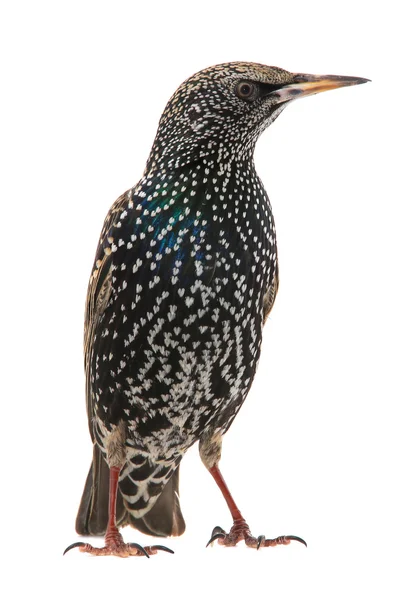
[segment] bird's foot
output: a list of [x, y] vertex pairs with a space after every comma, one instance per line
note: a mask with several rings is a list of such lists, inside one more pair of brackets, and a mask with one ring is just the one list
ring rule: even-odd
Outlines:
[[282, 545], [288, 545], [292, 541], [297, 541], [307, 546], [306, 542], [301, 537], [290, 535], [282, 536], [272, 539], [267, 539], [262, 535], [256, 538], [251, 533], [246, 521], [242, 520], [235, 521], [229, 533], [225, 532], [222, 528], [218, 526], [213, 529], [212, 534], [207, 546], [218, 540], [219, 544], [227, 546], [236, 546], [239, 541], [243, 540], [247, 546], [258, 549], [264, 547]]
[[118, 532], [105, 537], [105, 546], [101, 548], [97, 548], [88, 543], [78, 542], [72, 544], [65, 549], [64, 555], [73, 548], [79, 548], [80, 552], [85, 552], [97, 556], [117, 556], [123, 558], [131, 556], [145, 556], [149, 558], [152, 555], [156, 554], [159, 550], [174, 554], [174, 552], [170, 549], [162, 545], [144, 546], [144, 547], [136, 543], [125, 543], [120, 533]]

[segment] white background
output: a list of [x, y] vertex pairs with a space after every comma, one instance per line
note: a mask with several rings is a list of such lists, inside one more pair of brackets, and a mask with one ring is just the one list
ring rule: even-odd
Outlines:
[[[0, 15], [1, 73], [1, 228], [2, 232], [1, 305], [1, 437], [2, 483], [1, 564], [7, 575], [0, 580], [8, 598], [228, 598], [399, 598], [399, 491], [398, 487], [399, 427], [395, 409], [399, 399], [399, 220], [398, 139], [399, 70], [396, 57], [397, 20], [388, 2], [335, 1], [264, 2], [72, 2], [3, 2]], [[83, 312], [87, 282], [102, 221], [112, 201], [140, 178], [163, 107], [178, 85], [195, 71], [217, 62], [250, 60], [301, 72], [355, 75], [373, 79], [371, 84], [322, 94], [293, 103], [264, 135], [257, 146], [256, 163], [273, 204], [279, 239], [281, 288], [266, 331], [258, 376], [245, 405], [225, 439], [221, 469], [255, 535], [302, 535], [309, 544], [254, 551], [246, 548], [204, 548], [214, 525], [230, 528], [230, 515], [218, 490], [192, 448], [181, 466], [181, 498], [188, 529], [182, 539], [168, 540], [176, 555], [163, 554], [147, 559], [94, 558], [74, 551], [62, 558], [64, 547], [77, 540], [73, 522], [92, 454], [85, 413], [82, 350]], [[131, 529], [124, 531], [126, 540], [148, 543], [149, 539]]]

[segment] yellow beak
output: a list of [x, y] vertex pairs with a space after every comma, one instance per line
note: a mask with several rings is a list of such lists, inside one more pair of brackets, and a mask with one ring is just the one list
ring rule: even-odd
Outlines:
[[322, 75], [294, 74], [293, 83], [286, 85], [274, 93], [279, 99], [277, 104], [290, 101], [295, 99], [338, 88], [343, 87], [362, 84], [370, 81], [369, 79], [349, 76]]

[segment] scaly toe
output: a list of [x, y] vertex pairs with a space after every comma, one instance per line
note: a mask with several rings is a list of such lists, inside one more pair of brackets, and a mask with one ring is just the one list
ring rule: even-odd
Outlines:
[[258, 551], [259, 547], [273, 547], [279, 545], [289, 545], [291, 541], [297, 541], [303, 544], [307, 547], [306, 542], [301, 538], [297, 536], [293, 536], [289, 535], [290, 536], [280, 536], [276, 538], [272, 539], [266, 539], [265, 536], [260, 536], [255, 540], [257, 544], [254, 544], [254, 538], [249, 537], [249, 538], [245, 540], [246, 544], [251, 547], [256, 547]]
[[72, 549], [75, 548], [79, 548], [81, 552], [89, 553], [95, 556], [116, 556], [125, 558], [131, 556], [145, 556], [149, 559], [151, 555], [157, 554], [158, 551], [163, 551], [169, 553], [174, 554], [173, 550], [165, 546], [161, 545], [148, 546], [144, 547], [136, 543], [125, 543], [118, 540], [118, 543], [109, 543], [101, 548], [96, 548], [87, 543], [79, 542], [74, 543], [67, 547], [64, 552], [64, 555]]
[[146, 550], [149, 556], [150, 555], [157, 554], [157, 551], [163, 551], [169, 553], [174, 554], [173, 550], [165, 546], [161, 545], [155, 545], [151, 546], [147, 546], [143, 549]]

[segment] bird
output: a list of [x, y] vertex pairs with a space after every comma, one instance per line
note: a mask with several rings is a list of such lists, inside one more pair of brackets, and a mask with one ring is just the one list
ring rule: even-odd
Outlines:
[[[230, 62], [209, 67], [188, 78], [172, 95], [161, 117], [142, 179], [114, 202], [104, 221], [88, 285], [84, 331], [87, 418], [93, 447], [93, 457], [76, 519], [76, 532], [81, 535], [105, 535], [104, 547], [98, 548], [82, 541], [70, 545], [64, 553], [74, 548], [93, 555], [147, 556], [172, 549], [162, 545], [145, 546], [125, 542], [119, 529], [127, 524], [145, 534], [158, 537], [180, 536], [186, 529], [179, 498], [179, 465], [187, 450], [198, 441], [200, 458], [220, 489], [234, 521], [230, 531], [214, 526], [209, 542], [233, 547], [240, 541], [253, 548], [286, 545], [293, 541], [307, 543], [295, 534], [276, 537], [254, 536], [233, 498], [219, 468], [223, 439], [251, 388], [259, 360], [264, 326], [275, 302], [279, 284], [276, 231], [271, 205], [254, 163], [254, 147], [261, 134], [293, 100], [328, 90], [365, 83], [370, 80], [358, 77], [296, 73], [252, 62]], [[154, 80], [149, 84], [153, 94], [158, 90]]]

